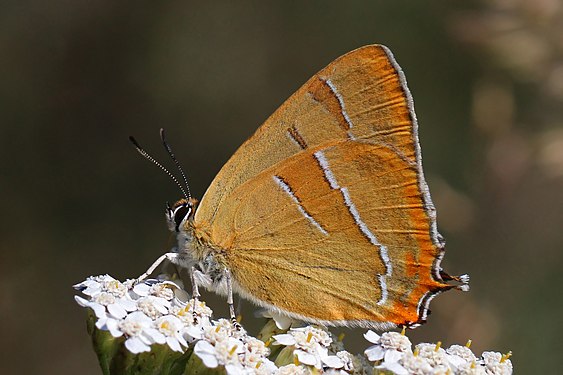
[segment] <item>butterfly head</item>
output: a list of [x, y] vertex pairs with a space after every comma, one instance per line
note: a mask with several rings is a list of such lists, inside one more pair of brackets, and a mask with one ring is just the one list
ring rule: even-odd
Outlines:
[[194, 198], [186, 199], [185, 198], [179, 200], [171, 206], [167, 201], [166, 213], [166, 217], [168, 226], [171, 231], [176, 232], [180, 232], [181, 229], [184, 228], [186, 222], [193, 219], [195, 211], [195, 208], [197, 204], [197, 200], [193, 199]]
[[193, 219], [197, 202], [197, 200], [192, 198], [190, 192], [188, 182], [185, 174], [174, 154], [170, 145], [166, 140], [165, 136], [164, 129], [160, 129], [160, 134], [163, 146], [181, 174], [183, 185], [170, 171], [154, 158], [146, 152], [132, 136], [128, 137], [136, 149], [142, 156], [157, 166], [169, 176], [176, 184], [178, 186], [184, 197], [177, 201], [172, 207], [167, 201], [166, 213], [167, 223], [170, 230], [174, 232], [180, 232], [185, 226], [186, 222]]

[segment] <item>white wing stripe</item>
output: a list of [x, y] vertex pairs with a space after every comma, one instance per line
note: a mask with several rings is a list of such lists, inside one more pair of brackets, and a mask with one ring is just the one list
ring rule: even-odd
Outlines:
[[274, 175], [273, 178], [277, 185], [281, 187], [283, 191], [287, 193], [297, 206], [302, 215], [306, 218], [324, 235], [328, 235], [327, 231], [307, 212], [302, 206], [300, 202], [295, 195], [288, 184], [279, 177]]
[[322, 169], [324, 174], [332, 189], [336, 190], [340, 190], [346, 205], [356, 224], [360, 230], [374, 246], [378, 247], [380, 256], [386, 268], [386, 273], [383, 275], [379, 273], [378, 278], [380, 284], [382, 293], [380, 299], [377, 303], [382, 306], [387, 300], [388, 294], [386, 278], [392, 276], [392, 263], [389, 257], [387, 248], [379, 242], [374, 234], [370, 230], [366, 224], [361, 218], [356, 206], [353, 202], [349, 193], [348, 188], [340, 186], [337, 181], [323, 152], [318, 150], [314, 155]]
[[342, 114], [349, 127], [352, 128], [353, 126], [352, 122], [345, 108], [344, 100], [343, 99], [341, 95], [337, 90], [336, 87], [330, 79], [326, 79], [325, 82], [336, 97], [339, 102]]

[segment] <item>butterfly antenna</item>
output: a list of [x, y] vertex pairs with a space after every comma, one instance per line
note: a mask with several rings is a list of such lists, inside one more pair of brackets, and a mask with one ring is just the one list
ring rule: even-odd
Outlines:
[[191, 198], [191, 195], [187, 179], [185, 174], [180, 164], [176, 158], [169, 143], [166, 141], [165, 136], [165, 132], [163, 128], [162, 129], [161, 127], [160, 132], [161, 139], [165, 148], [169, 155], [176, 165], [183, 179], [187, 191], [187, 195]]
[[138, 152], [145, 158], [157, 166], [167, 174], [176, 184], [180, 189], [182, 191], [183, 195], [186, 199], [190, 199], [190, 195], [186, 193], [185, 189], [183, 187], [174, 175], [167, 169], [161, 164], [157, 161], [151, 156], [141, 147], [133, 136], [128, 137], [135, 147]]

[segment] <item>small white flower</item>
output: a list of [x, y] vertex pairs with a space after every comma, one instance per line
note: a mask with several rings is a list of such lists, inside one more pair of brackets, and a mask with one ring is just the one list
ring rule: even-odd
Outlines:
[[513, 367], [511, 361], [505, 356], [500, 353], [496, 352], [482, 352], [483, 363], [486, 368], [488, 374], [495, 375], [510, 375], [513, 371]]
[[411, 343], [407, 336], [394, 332], [385, 332], [380, 336], [371, 330], [370, 330], [363, 335], [370, 343], [376, 344], [363, 351], [370, 361], [379, 361], [383, 359], [389, 363], [394, 359], [400, 358], [403, 353], [411, 353]]
[[445, 350], [441, 348], [436, 344], [420, 343], [415, 346], [415, 352], [418, 351], [418, 356], [427, 360], [428, 363], [434, 368], [441, 366], [449, 367], [449, 363], [447, 355]]
[[123, 320], [116, 323], [117, 327], [115, 327], [114, 331], [123, 333], [128, 337], [125, 342], [126, 348], [131, 352], [136, 354], [141, 352], [150, 351], [150, 345], [155, 341], [154, 336], [155, 330], [151, 328], [153, 320], [143, 313], [138, 311], [130, 314]]
[[160, 316], [168, 314], [168, 311], [171, 306], [170, 302], [163, 298], [150, 295], [137, 299], [137, 307], [139, 311], [141, 311], [153, 319], [160, 317]]
[[121, 319], [125, 317], [128, 312], [135, 311], [137, 307], [134, 302], [127, 297], [117, 298], [111, 294], [106, 292], [101, 292], [94, 295], [90, 301], [78, 296], [75, 296], [75, 300], [80, 306], [92, 308], [97, 318], [96, 325], [101, 330], [105, 325], [107, 320], [112, 318]]
[[241, 363], [243, 366], [249, 373], [262, 375], [270, 375], [277, 371], [277, 366], [270, 360], [266, 357], [270, 354], [270, 351], [262, 341], [248, 335], [244, 340], [244, 352], [240, 354]]
[[244, 352], [244, 344], [239, 340], [232, 337], [229, 337], [222, 341], [218, 341], [213, 345], [207, 341], [201, 340], [196, 343], [194, 348], [194, 352], [208, 368], [214, 368], [220, 365], [224, 366], [228, 375], [237, 375], [243, 373], [243, 366], [240, 361], [238, 354]]
[[117, 297], [122, 297], [126, 296], [129, 290], [127, 286], [119, 281], [117, 280], [107, 280], [102, 283], [103, 285], [103, 289], [109, 293]]
[[266, 346], [264, 342], [254, 337], [248, 336], [244, 342], [247, 356], [262, 357], [267, 357], [270, 353], [270, 349]]
[[184, 325], [183, 334], [190, 343], [196, 340], [202, 339], [204, 328], [212, 326], [210, 318], [213, 311], [202, 301], [198, 301], [197, 303], [192, 299], [186, 303], [182, 303], [178, 304], [176, 299], [175, 299], [169, 313], [180, 319]]
[[91, 276], [84, 281], [73, 286], [75, 289], [79, 290], [83, 293], [88, 296], [92, 296], [99, 293], [103, 291], [104, 286], [105, 282], [114, 281], [114, 278], [106, 274], [107, 275]]
[[467, 363], [471, 364], [477, 362], [477, 359], [471, 350], [467, 346], [455, 345], [451, 345], [446, 351], [448, 360], [451, 366], [454, 370]]
[[299, 361], [301, 363], [313, 366], [318, 369], [322, 368], [323, 359], [330, 361], [334, 359], [328, 358], [328, 346], [331, 344], [332, 340], [328, 332], [324, 330], [310, 326], [300, 328], [293, 328], [288, 332], [289, 333], [271, 336], [276, 340], [273, 344], [277, 345], [294, 346], [295, 348], [294, 353]]
[[90, 301], [75, 295], [76, 302], [83, 307], [88, 307], [92, 309], [98, 319], [95, 325], [99, 328], [104, 327], [107, 319], [114, 318], [120, 319], [125, 317], [127, 313], [136, 310], [136, 305], [129, 295], [127, 286], [112, 277], [108, 275], [88, 277], [84, 282], [74, 285], [76, 289], [80, 290], [86, 295], [90, 297]]
[[166, 299], [166, 300], [171, 301], [176, 295], [176, 290], [181, 290], [181, 286], [182, 284], [178, 281], [161, 281], [153, 279], [149, 279], [142, 283], [134, 285], [133, 290], [134, 293], [141, 297], [145, 297], [150, 295]]
[[167, 345], [173, 350], [178, 352], [182, 352], [184, 351], [181, 346], [187, 347], [188, 345], [183, 337], [181, 332], [183, 328], [182, 322], [176, 317], [172, 315], [167, 315], [157, 319], [154, 324], [159, 332], [164, 335]]
[[224, 341], [228, 339], [228, 338], [232, 336], [234, 330], [231, 323], [225, 319], [220, 319], [214, 323], [216, 324], [206, 327], [204, 327], [203, 332], [203, 339], [208, 340], [211, 344], [215, 344], [218, 342]]
[[316, 344], [320, 344], [322, 346], [327, 347], [331, 344], [332, 340], [327, 331], [310, 326], [298, 328], [293, 328], [288, 332], [289, 333], [271, 336], [276, 340], [273, 344], [289, 346], [293, 345], [300, 349], [306, 350], [315, 348]]
[[201, 324], [201, 319], [209, 322], [212, 315], [212, 310], [208, 307], [204, 301], [197, 300], [197, 304], [193, 298], [186, 303], [181, 302], [174, 300], [174, 314], [178, 316], [181, 320], [188, 324], [194, 324], [194, 317], [197, 321], [197, 324]]

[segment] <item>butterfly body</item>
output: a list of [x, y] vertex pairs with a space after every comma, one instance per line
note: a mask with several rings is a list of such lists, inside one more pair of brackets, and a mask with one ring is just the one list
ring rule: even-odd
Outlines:
[[360, 48], [339, 58], [315, 75], [283, 104], [237, 151], [220, 171], [198, 205], [193, 201], [181, 200], [168, 210], [168, 222], [171, 229], [177, 231], [179, 240], [174, 262], [191, 270], [194, 282], [222, 294], [230, 294], [232, 289], [259, 305], [302, 320], [321, 324], [386, 328], [398, 325], [416, 325], [425, 321], [430, 300], [438, 293], [456, 286], [447, 283], [452, 279], [465, 282], [465, 278], [452, 278], [442, 271], [440, 263], [444, 254], [444, 240], [437, 232], [435, 212], [423, 174], [416, 118], [411, 97], [402, 71], [387, 48], [378, 44]]

